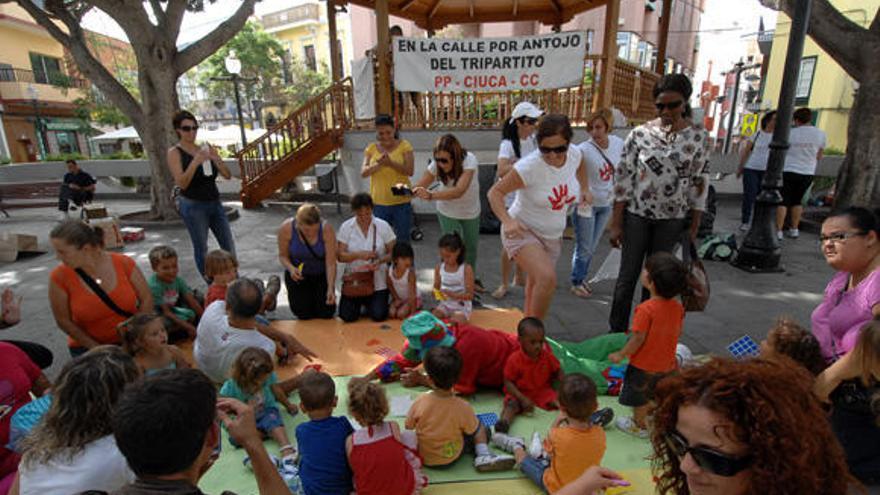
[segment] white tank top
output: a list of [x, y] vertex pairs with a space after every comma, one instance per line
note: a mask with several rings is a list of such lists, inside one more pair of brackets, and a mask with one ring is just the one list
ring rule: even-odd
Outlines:
[[448, 272], [446, 269], [445, 263], [441, 263], [440, 269], [441, 289], [448, 292], [459, 293], [465, 292], [464, 269], [464, 263], [460, 264], [457, 271], [453, 272]]
[[400, 279], [395, 278], [393, 266], [389, 271], [390, 278], [394, 288], [399, 298], [403, 300], [406, 300], [410, 298], [409, 289], [409, 282], [408, 280], [411, 268], [408, 268], [401, 277]]

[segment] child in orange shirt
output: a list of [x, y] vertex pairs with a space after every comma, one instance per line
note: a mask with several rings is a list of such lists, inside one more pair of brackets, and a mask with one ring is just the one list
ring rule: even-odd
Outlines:
[[628, 357], [629, 363], [624, 379], [624, 384], [619, 399], [620, 404], [634, 408], [632, 417], [621, 417], [615, 422], [618, 429], [641, 438], [647, 438], [649, 434], [647, 428], [647, 412], [649, 404], [653, 399], [653, 391], [657, 382], [677, 367], [676, 348], [683, 324], [685, 311], [682, 305], [676, 298], [686, 289], [688, 271], [684, 264], [670, 253], [660, 252], [649, 257], [641, 274], [641, 284], [650, 292], [651, 297], [636, 307], [629, 339], [623, 349], [608, 356], [610, 361], [617, 363]]
[[549, 466], [546, 460], [527, 454], [524, 439], [497, 432], [491, 437], [493, 445], [513, 453], [521, 471], [541, 489], [550, 493], [554, 493], [578, 478], [587, 468], [600, 465], [606, 449], [606, 434], [601, 426], [593, 424], [591, 417], [598, 407], [597, 390], [593, 380], [578, 372], [564, 375], [559, 390], [560, 413], [552, 425], [547, 438], [544, 443], [544, 447], [550, 459]]
[[519, 322], [517, 329], [519, 349], [509, 356], [504, 368], [504, 387], [505, 391], [504, 404], [500, 419], [495, 426], [496, 431], [505, 433], [509, 431], [510, 424], [517, 415], [533, 411], [535, 406], [548, 410], [558, 409], [557, 393], [552, 386], [554, 381], [561, 380], [562, 372], [560, 363], [546, 343], [543, 323], [538, 318], [526, 317]]

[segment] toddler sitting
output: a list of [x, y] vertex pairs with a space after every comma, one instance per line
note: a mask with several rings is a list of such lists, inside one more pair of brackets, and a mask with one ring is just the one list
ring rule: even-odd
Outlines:
[[766, 339], [760, 342], [760, 356], [767, 359], [773, 359], [777, 356], [786, 356], [803, 366], [816, 377], [826, 368], [826, 362], [821, 353], [821, 349], [818, 341], [813, 334], [798, 324], [793, 319], [782, 317], [777, 320], [774, 326], [768, 333]]
[[151, 291], [156, 309], [167, 320], [171, 335], [175, 340], [179, 338], [196, 338], [196, 326], [203, 313], [203, 308], [188, 285], [178, 274], [178, 255], [172, 247], [164, 245], [152, 247], [148, 255], [153, 273], [148, 280], [148, 285]]

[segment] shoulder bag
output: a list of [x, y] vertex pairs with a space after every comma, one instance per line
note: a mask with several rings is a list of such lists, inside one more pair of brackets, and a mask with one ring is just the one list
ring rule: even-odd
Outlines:
[[[107, 307], [117, 314], [126, 318], [131, 318], [134, 314], [120, 308], [109, 296], [98, 283], [81, 268], [76, 268], [76, 273], [91, 289], [102, 301]], [[116, 277], [119, 277], [118, 272]]]
[[[374, 271], [351, 271], [343, 276], [342, 291], [343, 296], [349, 298], [361, 298], [370, 296], [375, 292], [374, 281]], [[373, 224], [373, 237], [372, 250], [375, 251], [376, 247], [376, 228]]]
[[697, 311], [704, 311], [709, 302], [710, 294], [710, 289], [708, 276], [702, 263], [697, 253], [696, 248], [690, 238], [686, 237], [683, 241], [682, 250], [682, 257], [688, 271], [687, 283], [687, 287], [681, 297], [683, 305], [686, 311], [690, 312]]

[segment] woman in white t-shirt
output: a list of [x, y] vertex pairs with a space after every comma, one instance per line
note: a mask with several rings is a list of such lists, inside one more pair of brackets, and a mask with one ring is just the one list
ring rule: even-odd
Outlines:
[[741, 231], [747, 231], [750, 225], [753, 207], [756, 197], [760, 191], [764, 173], [767, 166], [770, 151], [769, 147], [775, 127], [776, 117], [776, 111], [770, 111], [761, 118], [761, 128], [753, 139], [746, 142], [742, 153], [739, 167], [736, 174], [737, 178], [742, 177], [743, 185], [743, 194], [741, 210]]
[[[527, 275], [524, 315], [542, 319], [546, 316], [556, 285], [555, 265], [561, 250], [561, 239], [566, 223], [566, 217], [569, 207], [588, 206], [592, 201], [586, 167], [579, 149], [571, 144], [573, 131], [566, 115], [547, 115], [540, 121], [537, 132], [539, 150], [519, 160], [512, 171], [490, 189], [488, 198], [493, 211], [502, 223], [502, 243], [508, 254]], [[504, 207], [504, 196], [515, 191], [517, 195], [509, 211]]]
[[789, 229], [784, 233], [791, 238], [799, 238], [799, 225], [803, 209], [803, 199], [812, 184], [818, 162], [822, 158], [824, 149], [826, 145], [826, 136], [824, 132], [811, 124], [813, 116], [812, 111], [808, 108], [798, 108], [793, 115], [794, 126], [791, 130], [789, 138], [790, 147], [786, 155], [783, 170], [782, 196], [783, 202], [777, 210], [777, 237], [782, 240], [786, 214], [790, 211], [790, 218]]
[[[497, 160], [497, 180], [501, 180], [504, 176], [512, 170], [514, 164], [521, 158], [528, 155], [538, 149], [535, 133], [538, 118], [544, 114], [542, 110], [529, 102], [520, 102], [514, 109], [509, 120], [502, 129], [502, 139]], [[501, 250], [501, 282], [499, 286], [492, 294], [493, 298], [500, 299], [506, 295], [513, 265], [505, 250]], [[515, 281], [516, 285], [524, 285], [524, 275], [521, 269], [516, 267]], [[505, 207], [509, 209], [512, 205], [515, 197], [515, 192], [504, 197]]]
[[[480, 213], [479, 183], [476, 177], [478, 162], [475, 155], [465, 150], [453, 134], [445, 134], [438, 139], [433, 150], [433, 159], [422, 177], [413, 188], [413, 195], [420, 199], [428, 201], [436, 201], [437, 215], [441, 228], [441, 234], [457, 232], [464, 241], [466, 262], [475, 270], [476, 266], [479, 235]], [[439, 186], [436, 190], [430, 187], [435, 181], [439, 181]]]
[[339, 304], [339, 317], [346, 322], [353, 322], [360, 318], [364, 306], [370, 318], [374, 321], [383, 321], [388, 318], [389, 306], [389, 291], [387, 287], [387, 272], [396, 238], [394, 231], [387, 222], [373, 215], [373, 201], [368, 193], [358, 193], [351, 198], [350, 205], [355, 216], [347, 220], [340, 226], [337, 236], [337, 261], [346, 264], [345, 274], [364, 271], [374, 272], [373, 294], [361, 297], [350, 297], [345, 294], [344, 284]]
[[100, 346], [65, 364], [52, 390], [53, 402], [49, 410], [39, 423], [21, 443], [23, 454], [18, 473], [18, 488], [9, 492], [24, 495], [66, 495], [91, 490], [113, 492], [136, 478], [129, 468], [126, 460], [118, 449], [113, 436], [112, 423], [114, 408], [126, 385], [140, 378], [140, 372], [133, 358], [116, 346]]
[[579, 297], [588, 298], [593, 294], [587, 280], [593, 255], [612, 213], [613, 179], [615, 169], [620, 160], [623, 150], [623, 140], [615, 136], [609, 134], [614, 115], [607, 109], [601, 109], [589, 116], [587, 127], [591, 139], [578, 145], [587, 168], [590, 188], [593, 198], [592, 207], [575, 209], [572, 220], [576, 236], [576, 245], [572, 256], [571, 292]]

